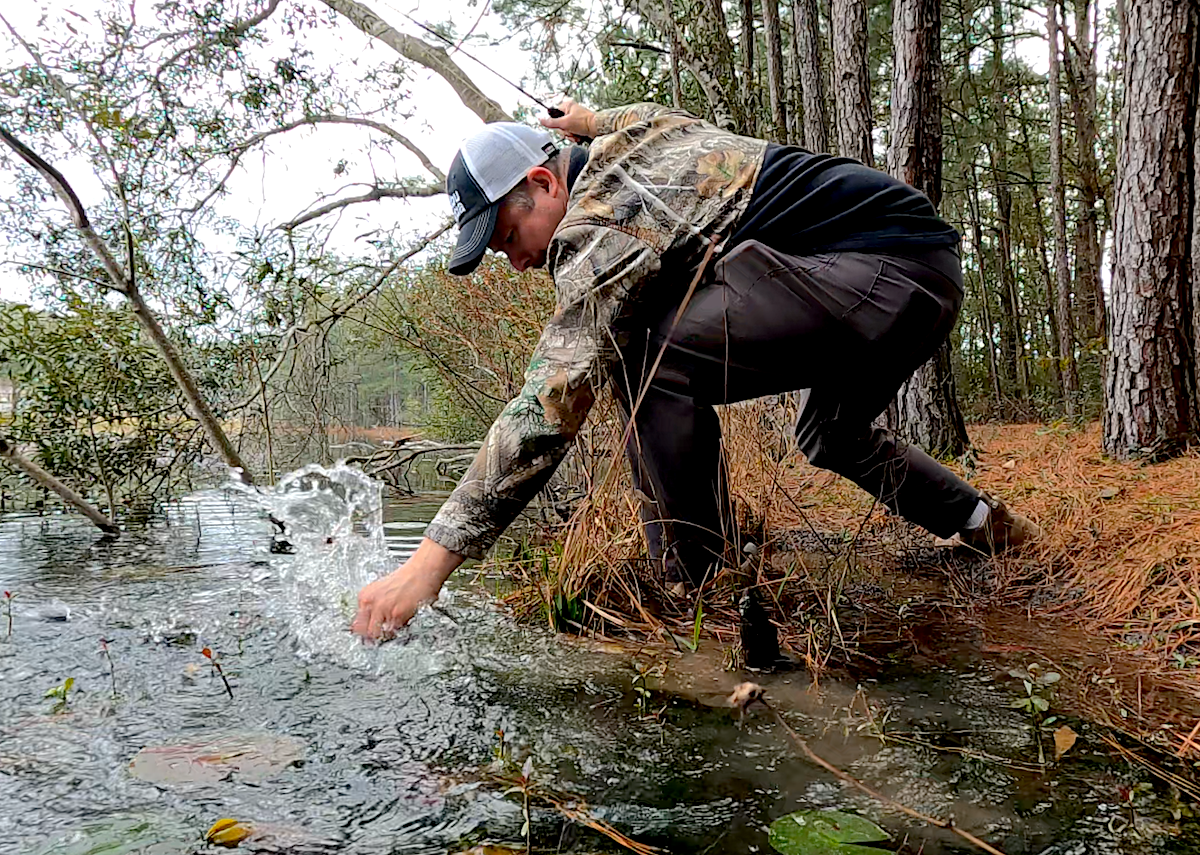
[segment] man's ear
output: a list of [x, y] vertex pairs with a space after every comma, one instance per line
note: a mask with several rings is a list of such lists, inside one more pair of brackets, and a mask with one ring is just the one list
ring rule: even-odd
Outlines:
[[542, 166], [535, 166], [528, 170], [526, 178], [530, 186], [538, 188], [553, 196], [555, 191], [561, 183], [558, 177], [553, 171]]

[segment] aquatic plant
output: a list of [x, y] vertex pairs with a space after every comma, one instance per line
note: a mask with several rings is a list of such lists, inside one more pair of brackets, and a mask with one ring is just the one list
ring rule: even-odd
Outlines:
[[100, 642], [102, 653], [109, 665], [111, 686], [112, 698], [116, 700], [117, 694], [115, 675], [115, 666], [108, 645], [109, 641], [101, 636]]
[[770, 825], [768, 840], [771, 846], [783, 855], [850, 855], [854, 853], [871, 851], [856, 844], [878, 844], [889, 840], [889, 835], [880, 827], [866, 818], [853, 814], [837, 811], [815, 810], [800, 810], [777, 819]]
[[45, 693], [44, 698], [56, 700], [51, 710], [51, 714], [56, 714], [66, 711], [69, 705], [69, 696], [75, 684], [75, 679], [72, 677], [67, 677], [62, 683], [50, 689]]
[[525, 838], [526, 850], [527, 855], [531, 850], [531, 824], [530, 801], [530, 789], [532, 781], [533, 767], [532, 756], [528, 756], [522, 767], [519, 780], [516, 784], [505, 791], [504, 796], [518, 792], [522, 795], [523, 805], [522, 810], [524, 821], [520, 834]]
[[1038, 750], [1039, 763], [1045, 764], [1045, 755], [1042, 740], [1042, 731], [1044, 727], [1058, 719], [1052, 716], [1044, 719], [1043, 715], [1049, 710], [1053, 687], [1062, 678], [1059, 673], [1052, 671], [1043, 671], [1037, 663], [1032, 663], [1025, 669], [1014, 669], [1009, 671], [1010, 676], [1022, 681], [1026, 696], [1014, 699], [1010, 705], [1015, 709], [1023, 710], [1029, 716], [1031, 728]]
[[201, 650], [201, 654], [209, 660], [213, 670], [221, 679], [224, 685], [225, 690], [230, 698], [234, 698], [231, 686], [226, 676], [220, 663], [217, 661], [216, 656], [210, 648], [206, 646]]

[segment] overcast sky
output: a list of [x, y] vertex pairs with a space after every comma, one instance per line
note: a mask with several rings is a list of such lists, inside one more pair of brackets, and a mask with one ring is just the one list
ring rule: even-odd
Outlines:
[[[415, 157], [396, 144], [389, 153], [365, 144], [374, 131], [350, 126], [324, 126], [311, 129], [298, 129], [268, 141], [244, 159], [229, 183], [230, 193], [217, 202], [217, 210], [252, 226], [268, 227], [286, 221], [321, 202], [327, 194], [356, 195], [367, 189], [346, 184], [429, 176]], [[451, 20], [464, 32], [485, 12], [474, 32], [479, 38], [463, 47], [474, 56], [529, 89], [530, 62], [520, 46], [521, 36], [506, 32], [497, 15], [488, 8], [462, 0], [403, 2], [399, 0], [366, 0], [368, 6], [399, 30], [433, 41], [431, 37], [406, 19], [405, 15], [430, 24]], [[445, 173], [461, 141], [482, 124], [440, 76], [413, 64], [412, 97], [407, 110], [413, 118], [377, 117], [411, 139]], [[435, 229], [449, 213], [444, 195], [428, 199], [387, 200], [350, 206], [341, 213], [330, 246], [350, 247], [374, 229], [396, 226], [416, 237]], [[341, 18], [328, 30], [305, 30], [301, 36], [314, 67], [344, 70], [346, 82], [356, 79], [373, 63], [390, 64], [400, 56]], [[104, 7], [104, 0], [46, 0], [40, 3], [6, 4], [3, 14], [26, 40], [35, 41], [41, 19], [48, 30], [68, 20], [77, 28], [84, 26], [66, 10], [84, 14]], [[510, 113], [521, 106], [541, 111], [533, 101], [459, 51], [454, 57], [482, 90]], [[86, 161], [56, 163], [87, 205], [102, 189]], [[27, 299], [27, 285], [9, 264], [0, 273], [0, 298]], [[9, 57], [25, 55], [6, 30], [0, 30], [0, 46]], [[140, 21], [153, 19], [153, 0], [133, 0]], [[317, 0], [284, 0], [324, 11], [326, 7]], [[345, 158], [345, 172], [336, 176], [334, 167]], [[535, 93], [552, 104], [556, 93]]]

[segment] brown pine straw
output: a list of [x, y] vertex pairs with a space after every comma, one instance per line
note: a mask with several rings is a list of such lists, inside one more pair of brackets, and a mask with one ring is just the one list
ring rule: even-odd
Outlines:
[[[1042, 525], [1045, 535], [1035, 547], [985, 563], [992, 585], [984, 592], [965, 584], [925, 533], [887, 514], [851, 482], [808, 465], [790, 440], [791, 402], [785, 397], [720, 408], [731, 489], [741, 531], [767, 549], [745, 567], [727, 568], [698, 593], [703, 606], [702, 635], [732, 649], [739, 642], [735, 593], [748, 584], [760, 587], [785, 645], [818, 678], [826, 666], [865, 655], [838, 611], [849, 599], [882, 620], [895, 619], [895, 609], [848, 592], [848, 584], [887, 582], [888, 567], [903, 561], [944, 585], [940, 608], [954, 614], [985, 614], [991, 606], [1023, 609], [1036, 627], [1072, 632], [1078, 641], [1069, 652], [1081, 662], [1101, 658], [1125, 692], [1109, 691], [1083, 666], [1078, 679], [1081, 713], [1170, 751], [1200, 758], [1200, 737], [1182, 738], [1200, 718], [1200, 500], [1200, 453], [1154, 464], [1110, 460], [1101, 451], [1099, 426], [1016, 424], [973, 426], [974, 458], [950, 467]], [[586, 633], [667, 642], [692, 636], [695, 597], [679, 600], [664, 591], [660, 570], [648, 563], [626, 465], [613, 452], [620, 437], [620, 422], [612, 404], [599, 405], [573, 461], [595, 484], [569, 526], [549, 532], [565, 540], [561, 560], [551, 560], [551, 572], [515, 592], [509, 599], [520, 614], [544, 613], [556, 592], [583, 600]], [[1027, 656], [1037, 656], [1036, 638], [1029, 643]], [[809, 553], [794, 551], [798, 537]], [[1163, 689], [1175, 693], [1164, 704]]]

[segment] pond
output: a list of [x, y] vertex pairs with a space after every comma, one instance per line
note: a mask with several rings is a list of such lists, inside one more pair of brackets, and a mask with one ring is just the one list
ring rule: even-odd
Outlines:
[[[402, 560], [437, 507], [437, 496], [386, 503], [354, 473], [309, 469], [259, 503], [234, 490], [201, 492], [174, 503], [149, 526], [106, 542], [78, 518], [14, 515], [0, 518], [0, 587], [13, 594], [11, 636], [0, 612], [0, 851], [39, 853], [186, 853], [217, 850], [201, 838], [218, 818], [233, 817], [257, 828], [242, 851], [386, 853], [454, 853], [481, 842], [523, 843], [523, 799], [483, 773], [502, 753], [518, 768], [531, 758], [531, 779], [634, 839], [676, 853], [768, 852], [767, 824], [796, 809], [836, 808], [860, 813], [880, 824], [912, 853], [974, 852], [959, 838], [915, 822], [859, 793], [805, 760], [771, 714], [751, 711], [741, 725], [724, 698], [744, 676], [722, 669], [722, 651], [627, 653], [556, 637], [542, 628], [517, 625], [495, 603], [501, 580], [461, 571], [435, 610], [425, 610], [398, 640], [377, 648], [363, 646], [346, 631], [357, 587]], [[1071, 721], [1081, 738], [1056, 767], [1039, 773], [1029, 716], [1013, 706], [1021, 683], [982, 664], [966, 662], [960, 667], [917, 672], [900, 664], [863, 686], [827, 679], [816, 689], [802, 670], [763, 678], [768, 694], [817, 753], [868, 785], [917, 810], [954, 820], [1008, 854], [1198, 852], [1190, 812], [1167, 787], [1112, 759], [1083, 723]], [[614, 851], [614, 843], [537, 799], [530, 807], [532, 848], [569, 852]], [[274, 554], [263, 504], [289, 521], [295, 554]], [[871, 734], [881, 728], [904, 738], [882, 741]]]

